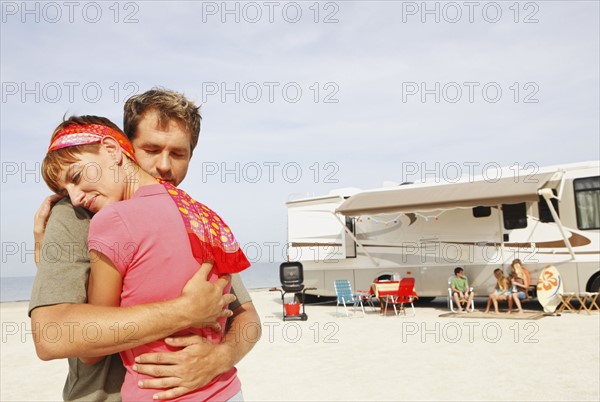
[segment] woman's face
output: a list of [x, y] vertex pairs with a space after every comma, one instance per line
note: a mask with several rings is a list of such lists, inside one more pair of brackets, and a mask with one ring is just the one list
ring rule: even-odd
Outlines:
[[63, 168], [62, 175], [62, 184], [69, 196], [73, 205], [82, 207], [95, 213], [105, 206], [123, 200], [125, 195], [126, 183], [122, 168], [116, 164], [114, 153], [102, 145], [97, 153], [84, 152], [78, 155], [79, 160]]

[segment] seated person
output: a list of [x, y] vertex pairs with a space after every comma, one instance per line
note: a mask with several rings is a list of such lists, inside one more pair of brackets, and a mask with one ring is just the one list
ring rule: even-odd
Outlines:
[[461, 304], [466, 304], [465, 308], [466, 312], [472, 312], [474, 309], [469, 310], [469, 306], [471, 305], [474, 295], [474, 292], [469, 291], [469, 286], [467, 278], [464, 275], [464, 269], [461, 267], [456, 267], [454, 271], [455, 277], [452, 279], [451, 284], [452, 295], [458, 310], [458, 312], [463, 312]]
[[[523, 268], [519, 259], [515, 259], [511, 265], [511, 271], [510, 278], [512, 282], [512, 292], [511, 296], [518, 309], [519, 313], [523, 313], [521, 301], [527, 298], [527, 287], [525, 278], [526, 278]], [[512, 303], [509, 303], [509, 313], [511, 313]]]
[[484, 313], [488, 313], [490, 309], [492, 302], [494, 305], [495, 313], [498, 314], [499, 312], [498, 305], [498, 301], [507, 301], [512, 294], [509, 278], [505, 277], [501, 269], [499, 268], [494, 270], [494, 275], [497, 281], [496, 286], [493, 293], [489, 295], [488, 302]]

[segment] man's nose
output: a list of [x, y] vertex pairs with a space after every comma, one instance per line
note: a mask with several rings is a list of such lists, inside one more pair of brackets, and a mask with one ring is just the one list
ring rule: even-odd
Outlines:
[[160, 157], [156, 166], [157, 171], [162, 177], [166, 176], [170, 176], [171, 168], [171, 162], [169, 157], [167, 153], [161, 153]]

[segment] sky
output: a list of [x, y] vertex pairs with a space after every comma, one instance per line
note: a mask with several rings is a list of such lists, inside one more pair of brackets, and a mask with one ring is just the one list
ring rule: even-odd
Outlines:
[[380, 187], [386, 181], [399, 183], [433, 177], [454, 180], [457, 170], [464, 175], [502, 166], [539, 167], [600, 159], [599, 94], [599, 5], [598, 1], [460, 2], [352, 1], [241, 2], [159, 1], [106, 2], [3, 2], [0, 45], [2, 94], [0, 123], [2, 171], [1, 210], [2, 276], [34, 276], [32, 223], [34, 214], [49, 191], [39, 173], [51, 133], [65, 115], [90, 114], [105, 116], [122, 126], [122, 105], [129, 96], [157, 86], [177, 90], [202, 106], [202, 131], [188, 174], [181, 187], [225, 218], [251, 262], [282, 262], [285, 258], [287, 225], [285, 201], [351, 187], [365, 189]]

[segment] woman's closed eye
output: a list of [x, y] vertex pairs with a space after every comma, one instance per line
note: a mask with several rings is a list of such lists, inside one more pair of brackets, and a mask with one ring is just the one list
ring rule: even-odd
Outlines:
[[81, 172], [75, 172], [72, 176], [71, 178], [71, 182], [74, 184], [78, 184], [81, 178]]

